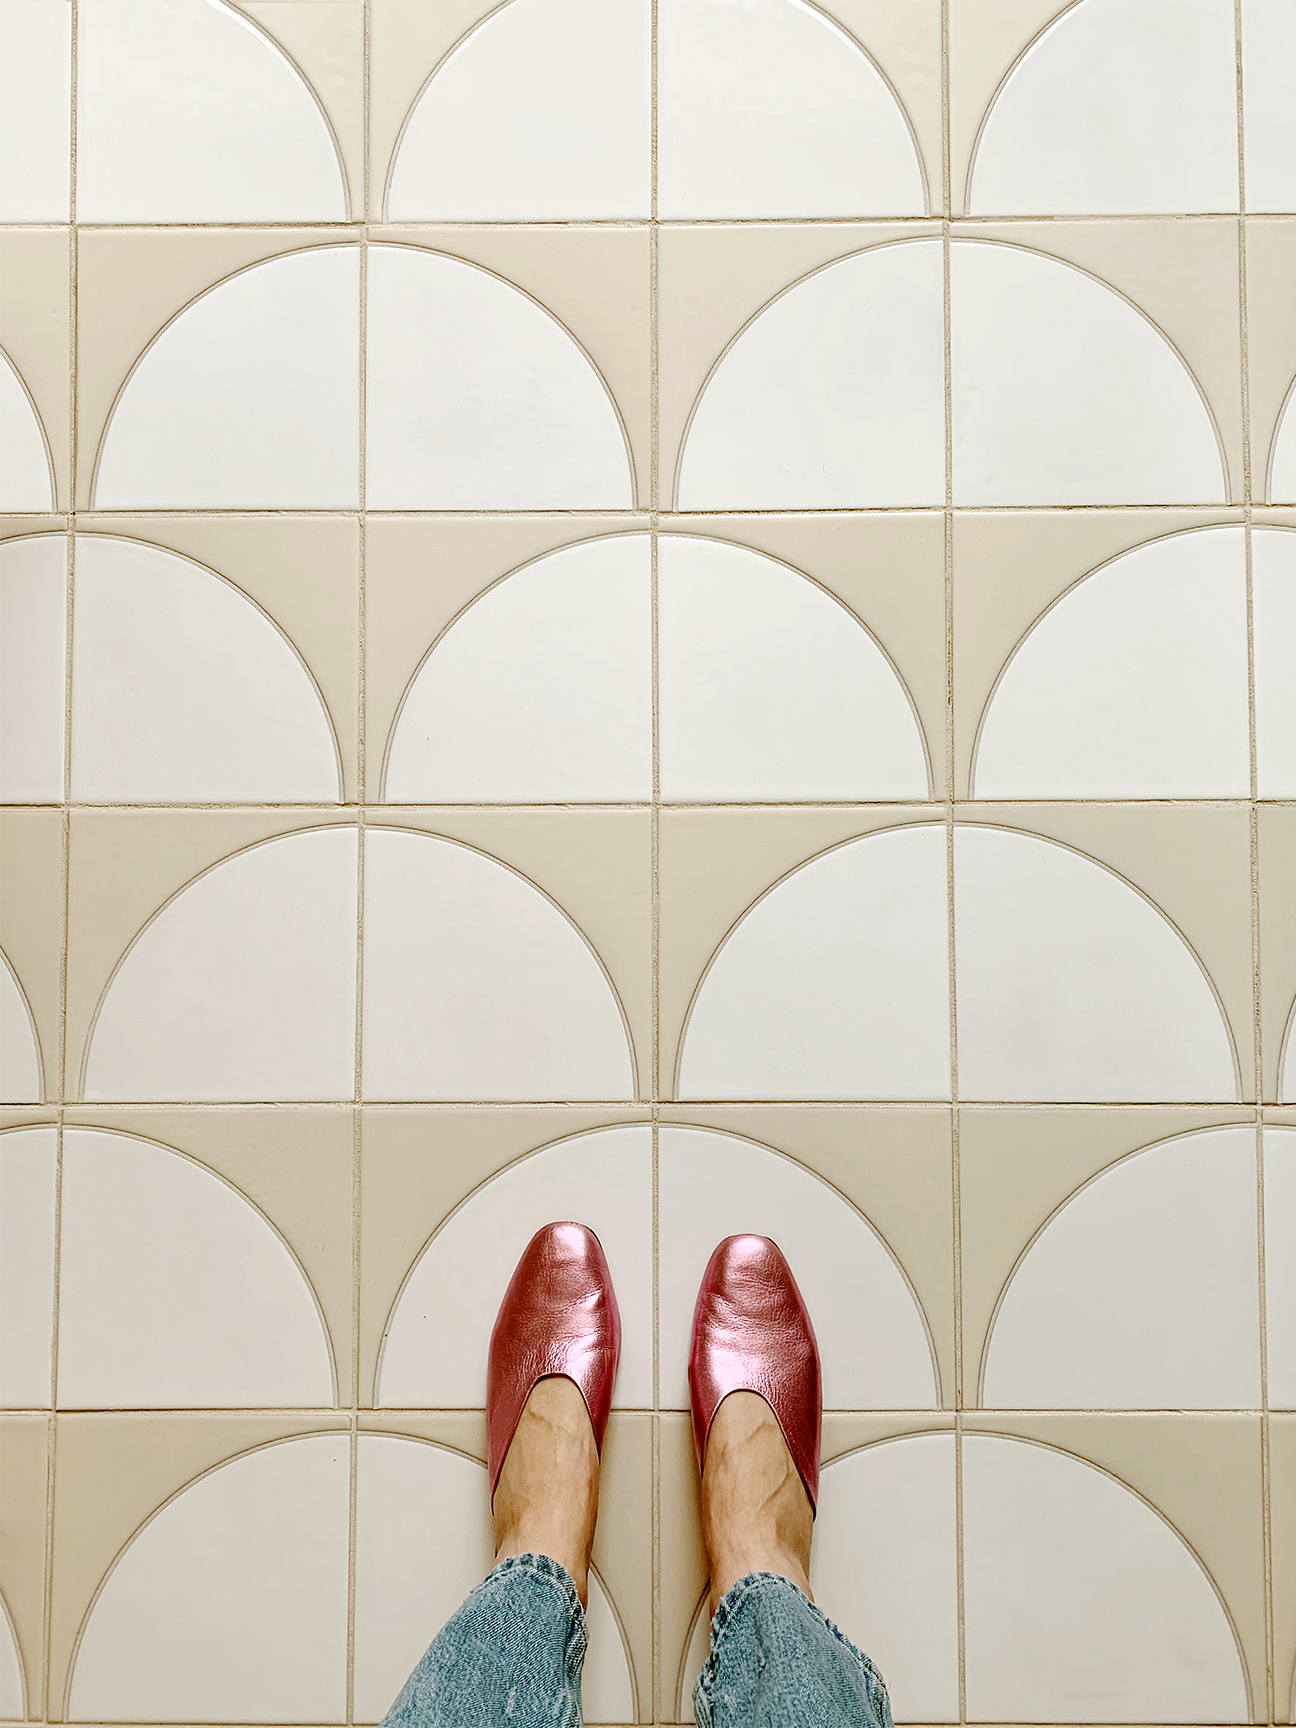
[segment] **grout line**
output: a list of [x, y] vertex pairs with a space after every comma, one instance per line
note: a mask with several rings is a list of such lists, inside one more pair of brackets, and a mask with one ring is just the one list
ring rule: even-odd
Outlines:
[[[340, 803], [152, 803], [148, 804], [68, 803], [5, 803], [0, 809], [13, 811], [46, 810], [97, 815], [229, 815], [281, 813], [317, 822], [359, 812], [359, 800]], [[995, 798], [954, 800], [954, 809], [968, 813], [964, 820], [985, 821], [987, 814], [1005, 808], [1026, 814], [1075, 809], [1140, 812], [1148, 809], [1221, 810], [1250, 810], [1253, 801], [1249, 796], [1182, 798]], [[948, 799], [931, 797], [902, 800], [710, 801], [658, 800], [662, 811], [738, 812], [834, 812], [868, 817], [877, 812], [893, 812], [902, 818], [911, 813], [919, 820], [937, 820]], [[542, 814], [565, 810], [581, 813], [651, 812], [653, 802], [550, 803], [366, 804], [380, 822], [414, 816], [426, 822], [463, 813]], [[1296, 809], [1296, 798], [1278, 797], [1258, 800], [1265, 809]]]
[[658, 188], [659, 0], [650, 0], [650, 64], [649, 385], [650, 434], [649, 519], [651, 627], [651, 877], [650, 942], [651, 986], [652, 1312], [651, 1535], [652, 1569], [651, 1610], [651, 1671], [646, 1699], [641, 1688], [637, 1705], [641, 1716], [650, 1711], [654, 1723], [674, 1706], [667, 1698], [664, 1672], [661, 1579], [662, 1531], [661, 1481], [660, 1182], [661, 1017], [660, 1012], [660, 878], [661, 792], [659, 687], [659, 537], [661, 494], [660, 386], [660, 270]]

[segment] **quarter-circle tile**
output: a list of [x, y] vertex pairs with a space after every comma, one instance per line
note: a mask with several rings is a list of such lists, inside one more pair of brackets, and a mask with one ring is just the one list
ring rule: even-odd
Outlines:
[[787, 565], [744, 547], [702, 537], [666, 534], [658, 543], [658, 628], [660, 775], [662, 797], [685, 801], [811, 799], [925, 799], [930, 789], [927, 754], [912, 700], [890, 659], [859, 620], [837, 598]]
[[185, 557], [142, 542], [92, 534], [78, 536], [72, 696], [72, 790], [75, 800], [91, 802], [329, 802], [341, 796], [338, 747], [320, 694], [298, 653], [276, 624], [233, 583]]
[[384, 777], [384, 798], [394, 803], [646, 801], [652, 792], [652, 644], [650, 551], [648, 535], [629, 534], [575, 543], [525, 565], [475, 599], [442, 633], [413, 677], [393, 728]]
[[54, 1293], [57, 1130], [52, 1126], [33, 1126], [0, 1131], [0, 1404], [7, 1408], [41, 1408], [50, 1405]]
[[136, 362], [118, 394], [100, 444], [91, 491], [95, 508], [354, 508], [359, 496], [359, 253], [348, 243], [285, 253], [242, 270], [202, 293], [164, 326]]
[[316, 1301], [299, 1262], [269, 1221], [243, 1194], [208, 1168], [156, 1142], [98, 1129], [67, 1128], [63, 1137], [58, 1392], [60, 1408], [309, 1407], [334, 1403], [333, 1360]]
[[1037, 35], [1012, 67], [984, 117], [969, 175], [968, 212], [975, 215], [1084, 215], [1226, 211], [1238, 209], [1237, 114], [1234, 21], [1232, 0], [1201, 0], [1187, 11], [1152, 0], [1081, 0], [1062, 7], [1053, 22]]
[[1296, 682], [1290, 670], [1296, 663], [1296, 530], [1255, 527], [1252, 532], [1253, 623], [1257, 788], [1260, 799], [1296, 799]]
[[680, 460], [676, 499], [678, 509], [859, 507], [939, 504], [944, 498], [943, 292], [941, 250], [937, 241], [914, 241], [878, 247], [834, 262], [783, 291], [746, 325], [715, 364], [694, 407]]
[[[445, 1623], [492, 1565], [493, 1542], [485, 1471], [478, 1461], [432, 1443], [395, 1435], [361, 1434], [358, 1444], [356, 1543], [355, 1714], [359, 1721], [377, 1721], [394, 1701], [428, 1644], [430, 1632]], [[635, 1715], [633, 1683], [622, 1634], [600, 1577], [592, 1570], [589, 1581], [588, 1648], [583, 1673], [583, 1717], [589, 1722], [631, 1722]]]
[[623, 1326], [622, 1355], [614, 1397], [616, 1406], [646, 1408], [653, 1403], [652, 1324], [652, 1130], [647, 1124], [628, 1124], [561, 1139], [511, 1164], [476, 1189], [439, 1227], [413, 1264], [388, 1316], [377, 1377], [376, 1402], [386, 1407], [484, 1407], [487, 1345], [499, 1302], [525, 1245], [540, 1227], [558, 1217], [587, 1223], [600, 1238], [616, 1285]]
[[1148, 317], [1102, 281], [1054, 257], [1007, 243], [964, 239], [953, 244], [951, 256], [953, 495], [959, 505], [1220, 503], [1227, 497], [1220, 438], [1203, 394], [1180, 355]]
[[1246, 532], [1240, 525], [1207, 528], [1144, 543], [1104, 564], [1072, 586], [1030, 627], [999, 675], [981, 721], [973, 756], [973, 798], [1043, 798], [1248, 797], [1250, 786], [1247, 647]]
[[102, 1582], [80, 1631], [69, 1682], [67, 1718], [74, 1721], [195, 1722], [210, 1721], [343, 1722], [346, 1704], [348, 1558], [349, 1436], [344, 1432], [302, 1436], [243, 1453], [190, 1483], [155, 1512], [125, 1546]]
[[0, 509], [13, 513], [50, 511], [56, 508], [52, 462], [45, 432], [27, 387], [8, 355], [0, 348]]
[[1280, 1076], [1278, 1092], [1280, 1101], [1286, 1103], [1296, 1103], [1296, 1004], [1294, 1002], [1282, 1040], [1280, 1063]]
[[371, 245], [368, 265], [367, 412], [367, 500], [370, 508], [495, 509], [629, 507], [634, 501], [628, 443], [611, 394], [586, 352], [550, 312], [512, 283], [462, 259], [408, 245]]
[[1296, 77], [1296, 21], [1286, 0], [1241, 0], [1241, 35], [1244, 91], [1243, 120], [1247, 212], [1290, 212], [1296, 208], [1296, 121], [1289, 94]]
[[569, 220], [647, 217], [651, 202], [650, 78], [651, 18], [643, 0], [511, 0], [486, 14], [437, 65], [406, 118], [390, 173], [385, 213], [388, 220]]
[[1243, 1125], [1208, 1130], [1159, 1142], [1112, 1165], [1071, 1196], [1044, 1224], [1020, 1257], [1002, 1293], [986, 1347], [980, 1402], [992, 1408], [1258, 1408], [1261, 1382], [1255, 1128]]
[[20, 1650], [7, 1604], [0, 1594], [0, 1715], [9, 1720], [25, 1720], [27, 1716], [25, 1671]]
[[498, 860], [452, 840], [410, 829], [368, 828], [365, 856], [364, 1030], [363, 1089], [368, 1099], [606, 1099], [634, 1097], [634, 1065], [622, 1006], [599, 957], [569, 916], [529, 880]]
[[695, 992], [680, 1049], [677, 1095], [682, 1098], [789, 1099], [938, 1098], [949, 1094], [949, 983], [945, 830], [936, 823], [875, 832], [837, 847], [794, 869], [747, 909], [717, 950]]
[[1214, 989], [1197, 957], [1165, 915], [1123, 878], [1086, 856], [1038, 835], [967, 823], [955, 832], [954, 903], [960, 1096], [972, 1101], [1232, 1101], [1239, 1096], [1238, 1068], [1230, 1032]]
[[86, 1055], [83, 1094], [87, 1099], [261, 1100], [350, 1098], [353, 1094], [356, 946], [356, 832], [340, 825], [285, 835], [233, 855], [193, 880], [154, 915], [122, 957], [100, 1000]]
[[1232, 1624], [1215, 1587], [1192, 1550], [1162, 1516], [1118, 1480], [1070, 1453], [1004, 1436], [963, 1433], [963, 1518], [967, 1710], [971, 1719], [1004, 1722], [1243, 1722], [1250, 1719], [1246, 1676]]
[[698, 1287], [715, 1244], [731, 1234], [752, 1233], [773, 1237], [787, 1257], [812, 1316], [821, 1353], [825, 1405], [830, 1408], [934, 1408], [939, 1402], [934, 1356], [925, 1317], [906, 1275], [876, 1228], [835, 1188], [793, 1159], [747, 1138], [706, 1128], [664, 1125], [658, 1132], [659, 1336], [680, 1342], [670, 1355], [676, 1366], [663, 1380], [660, 1397], [671, 1407], [688, 1408], [689, 1399], [683, 1343], [689, 1336]]
[[0, 543], [0, 803], [58, 803], [63, 799], [65, 711], [68, 538], [63, 533], [19, 537]]
[[0, 1103], [39, 1103], [44, 1097], [41, 1055], [34, 1020], [27, 997], [7, 956], [0, 950]]
[[1267, 1396], [1270, 1407], [1296, 1411], [1296, 1128], [1270, 1125], [1264, 1130], [1265, 1282], [1266, 1294]]
[[756, 0], [739, 8], [718, 0], [664, 0], [660, 10], [658, 152], [660, 214], [664, 219], [899, 216], [926, 213], [926, 188], [912, 129], [894, 90], [858, 42], [819, 6], [791, 0]]
[[117, 0], [113, 7], [91, 6], [80, 16], [78, 50], [77, 213], [81, 221], [109, 223], [343, 221], [349, 213], [337, 145], [319, 102], [290, 58], [248, 15], [220, 0], [172, 0], [161, 13], [149, 0]]
[[1287, 393], [1275, 432], [1269, 458], [1268, 481], [1268, 499], [1274, 503], [1296, 503], [1296, 380]]

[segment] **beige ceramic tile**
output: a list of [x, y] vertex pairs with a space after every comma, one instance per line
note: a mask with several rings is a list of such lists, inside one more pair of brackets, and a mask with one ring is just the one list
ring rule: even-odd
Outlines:
[[1061, 1448], [1100, 1466], [1158, 1509], [1195, 1552], [1221, 1594], [1246, 1657], [1256, 1722], [1265, 1720], [1264, 1515], [1260, 1417], [1252, 1416], [1190, 1415], [1120, 1415], [1000, 1416], [970, 1412], [964, 1422], [967, 1431], [1013, 1434]]
[[363, 220], [364, 162], [364, 0], [239, 0], [235, 0], [240, 8], [275, 40], [297, 67], [321, 105], [344, 163], [349, 192], [348, 205], [352, 220]]
[[119, 960], [142, 927], [171, 896], [212, 865], [257, 842], [280, 834], [342, 820], [336, 808], [314, 811], [204, 812], [130, 811], [74, 811], [71, 821], [67, 1051], [68, 1097], [78, 1097], [86, 1042], [103, 992]]
[[13, 1415], [0, 1418], [0, 1590], [12, 1624], [23, 1666], [28, 1717], [42, 1715], [42, 1693], [49, 1445], [49, 1422], [43, 1417]]
[[1191, 371], [1212, 413], [1227, 466], [1231, 501], [1243, 502], [1243, 485], [1238, 241], [1236, 220], [1222, 218], [1203, 221], [1051, 221], [955, 226], [954, 236], [1003, 241], [1066, 260], [1117, 290], [1161, 330]]
[[1269, 1422], [1271, 1518], [1272, 1527], [1274, 1642], [1274, 1721], [1296, 1722], [1296, 1415], [1272, 1415]]
[[345, 801], [354, 801], [358, 788], [359, 574], [359, 529], [356, 519], [283, 514], [249, 517], [230, 514], [157, 518], [87, 512], [78, 517], [78, 531], [124, 536], [171, 549], [212, 569], [246, 593], [274, 619], [300, 653], [327, 705], [341, 756]]
[[0, 943], [28, 1000], [39, 1043], [46, 1098], [52, 1101], [59, 1097], [59, 1026], [63, 935], [62, 882], [63, 819], [57, 811], [6, 809], [0, 817]]
[[678, 464], [691, 412], [709, 373], [731, 340], [773, 297], [826, 264], [859, 251], [909, 237], [936, 233], [929, 224], [893, 224], [663, 225], [659, 236], [659, 480], [661, 503], [668, 510], [673, 504]]
[[951, 208], [956, 215], [966, 209], [966, 196], [974, 149], [983, 120], [1002, 82], [1035, 37], [1065, 7], [1062, 0], [996, 0], [988, 7], [983, 0], [951, 0], [949, 17]]
[[1250, 403], [1252, 494], [1257, 501], [1269, 497], [1268, 476], [1272, 447], [1280, 415], [1296, 374], [1296, 218], [1248, 218], [1246, 225], [1246, 297]]
[[1196, 805], [1040, 805], [1020, 806], [980, 804], [958, 808], [957, 818], [1048, 835], [1112, 868], [1145, 894], [1171, 920], [1195, 952], [1216, 989], [1233, 1036], [1242, 1100], [1254, 1098], [1249, 812], [1245, 808]]
[[66, 509], [69, 503], [70, 457], [70, 248], [67, 228], [37, 229], [6, 228], [0, 232], [0, 274], [5, 284], [0, 306], [0, 342], [28, 389], [42, 425], [53, 470], [55, 508]]
[[381, 797], [384, 762], [396, 714], [414, 675], [439, 635], [473, 599], [496, 581], [536, 558], [578, 540], [644, 528], [643, 519], [632, 516], [582, 517], [579, 523], [548, 516], [376, 516], [366, 528], [365, 641], [365, 686], [368, 798]]
[[1259, 809], [1259, 862], [1262, 1041], [1263, 1045], [1264, 1097], [1267, 1102], [1296, 1102], [1296, 1097], [1279, 1098], [1280, 1061], [1286, 1060], [1286, 1073], [1296, 1071], [1290, 1045], [1296, 1034], [1296, 807], [1265, 805]]
[[777, 880], [823, 851], [854, 836], [883, 828], [934, 819], [931, 808], [875, 805], [796, 808], [673, 809], [662, 812], [660, 827], [660, 947], [658, 989], [660, 1056], [659, 1096], [673, 1098], [678, 1047], [693, 994], [711, 957], [742, 914]]
[[471, 845], [518, 870], [558, 903], [587, 938], [605, 966], [624, 1009], [635, 1054], [640, 1098], [651, 1097], [652, 1039], [652, 868], [651, 815], [647, 810], [564, 809], [440, 808], [434, 813], [391, 807], [373, 815], [373, 823], [438, 833]]
[[651, 464], [650, 234], [647, 226], [604, 228], [510, 225], [476, 227], [407, 225], [383, 227], [380, 239], [435, 250], [476, 263], [526, 292], [557, 319], [586, 351], [610, 392], [632, 452], [638, 508], [649, 507]]
[[960, 1273], [965, 1402], [970, 1408], [979, 1402], [983, 1354], [994, 1309], [1020, 1254], [1050, 1214], [1089, 1179], [1129, 1153], [1175, 1135], [1250, 1118], [1239, 1108], [1154, 1109], [1033, 1106], [1025, 1110], [963, 1104], [959, 1109]]
[[1097, 511], [955, 512], [953, 529], [955, 790], [958, 797], [968, 797], [972, 757], [978, 729], [996, 679], [1022, 637], [1055, 599], [1099, 565], [1152, 539], [1219, 522], [1241, 521], [1241, 512], [1205, 509], [1192, 511]]
[[77, 505], [86, 510], [93, 504], [94, 471], [107, 423], [118, 393], [136, 361], [165, 324], [207, 290], [255, 262], [347, 236], [346, 230], [278, 229], [119, 228], [81, 231], [78, 241], [77, 346], [78, 459]]
[[748, 546], [779, 559], [821, 583], [854, 611], [890, 655], [917, 709], [925, 737], [933, 797], [944, 795], [945, 677], [944, 523], [940, 513], [868, 513], [834, 515], [670, 516], [665, 525], [668, 531], [698, 534]]
[[[951, 1111], [940, 1107], [920, 1108], [672, 1105], [662, 1109], [661, 1122], [688, 1124], [739, 1134], [789, 1154], [821, 1176], [870, 1220], [900, 1262], [922, 1306], [939, 1366], [943, 1405], [953, 1406], [955, 1379]], [[868, 1354], [867, 1322], [857, 1339], [860, 1352]]]
[[927, 210], [937, 215], [942, 207], [942, 165], [941, 14], [940, 0], [835, 0], [824, 8], [863, 47], [895, 91], [915, 136], [927, 188]]
[[691, 1701], [681, 1697], [681, 1683], [694, 1620], [707, 1586], [708, 1568], [701, 1538], [697, 1464], [690, 1416], [666, 1413], [660, 1418], [659, 1481], [661, 1534], [659, 1548], [660, 1600], [660, 1670], [657, 1720], [668, 1724], [690, 1719]]
[[340, 1405], [352, 1402], [352, 1269], [354, 1114], [350, 1108], [251, 1108], [131, 1110], [99, 1105], [68, 1109], [67, 1125], [103, 1128], [148, 1139], [189, 1154], [227, 1179], [272, 1221], [299, 1260], [322, 1310], [330, 1338]]

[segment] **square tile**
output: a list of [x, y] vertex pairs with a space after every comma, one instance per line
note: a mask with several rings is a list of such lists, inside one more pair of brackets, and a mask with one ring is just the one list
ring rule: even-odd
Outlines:
[[[49, 1421], [38, 1416], [6, 1416], [0, 1419], [0, 1484], [4, 1485], [0, 1575], [16, 1661], [6, 1668], [5, 1716], [22, 1720], [43, 1713], [43, 1660], [47, 1522], [47, 1485], [50, 1462]], [[15, 1698], [8, 1692], [16, 1679], [19, 1684]]]
[[1272, 475], [1279, 427], [1296, 371], [1296, 314], [1293, 310], [1293, 284], [1296, 280], [1296, 221], [1282, 218], [1249, 219], [1246, 223], [1246, 295], [1249, 373], [1252, 494], [1255, 499], [1290, 502], [1280, 481], [1278, 493], [1272, 489]]
[[0, 543], [0, 712], [4, 724], [0, 747], [0, 800], [7, 804], [59, 804], [65, 795], [70, 545], [63, 518], [9, 518], [4, 527], [10, 531]]
[[1273, 1415], [1269, 1422], [1271, 1516], [1273, 1532], [1273, 1592], [1275, 1628], [1274, 1721], [1296, 1721], [1296, 1692], [1296, 1581], [1292, 1559], [1296, 1551], [1296, 1415]]
[[[7, 809], [0, 820], [0, 945], [11, 971], [12, 988], [8, 994], [13, 1055], [6, 1064], [6, 1089], [19, 1095], [5, 1102], [37, 1102], [60, 1097], [60, 1010], [63, 943], [63, 819], [57, 811]], [[30, 1043], [24, 1049], [24, 1020]], [[12, 1081], [8, 1074], [9, 1061], [15, 1067]]]
[[1296, 924], [1291, 912], [1296, 894], [1296, 811], [1282, 806], [1263, 806], [1259, 813], [1260, 978], [1265, 1102], [1296, 1103]]
[[70, 317], [71, 241], [66, 228], [30, 229], [7, 228], [0, 232], [0, 267], [6, 283], [3, 308], [0, 312], [0, 342], [17, 378], [6, 383], [6, 393], [27, 396], [27, 413], [23, 415], [20, 401], [13, 405], [25, 423], [20, 443], [6, 452], [6, 476], [0, 491], [0, 507], [8, 511], [66, 509], [69, 503], [70, 457]]

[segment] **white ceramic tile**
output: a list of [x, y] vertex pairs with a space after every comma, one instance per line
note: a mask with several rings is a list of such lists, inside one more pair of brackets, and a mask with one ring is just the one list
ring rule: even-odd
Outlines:
[[82, 222], [210, 222], [284, 220], [345, 221], [346, 201], [337, 146], [318, 100], [280, 47], [237, 7], [214, 0], [86, 0], [78, 15], [77, 215]]
[[699, 1128], [671, 1126], [659, 1129], [658, 1183], [659, 1281], [659, 1342], [662, 1403], [688, 1409], [687, 1360], [697, 1291], [715, 1244], [731, 1234], [752, 1233], [773, 1237], [787, 1257], [812, 1316], [821, 1353], [825, 1403], [828, 1408], [928, 1408], [939, 1404], [931, 1343], [918, 1302], [899, 1263], [872, 1224], [835, 1188], [792, 1159], [743, 1137]]
[[0, 1134], [0, 1296], [0, 1402], [6, 1407], [48, 1407], [50, 1399], [53, 1298], [57, 1130], [51, 1126], [14, 1129]]
[[0, 7], [0, 222], [67, 222], [69, 214], [70, 174], [71, 8], [64, 0], [4, 0]]
[[1248, 211], [1296, 211], [1296, 114], [1289, 96], [1296, 79], [1296, 14], [1288, 0], [1241, 0], [1246, 201]]
[[593, 949], [565, 913], [526, 878], [493, 858], [455, 842], [407, 830], [369, 828], [365, 841], [364, 1096], [373, 1099], [600, 1099], [634, 1097], [633, 1063], [620, 1003]]
[[1260, 1329], [1257, 1239], [1255, 1129], [1248, 1125], [1220, 1128], [1169, 1140], [1134, 1154], [1104, 1171], [1065, 1202], [1030, 1243], [1004, 1290], [989, 1339], [980, 1402], [992, 1408], [1258, 1408], [1260, 1401]]
[[77, 535], [72, 707], [72, 796], [79, 801], [134, 802], [209, 802], [332, 801], [341, 796], [337, 746], [320, 694], [299, 655], [273, 621], [232, 582], [171, 551], [122, 538]]
[[1233, 0], [1079, 0], [1035, 39], [1011, 71], [984, 119], [971, 176], [969, 211], [975, 214], [1086, 214], [1236, 210], [1238, 206], [1237, 113]]
[[1262, 798], [1296, 798], [1296, 683], [1291, 670], [1296, 661], [1296, 531], [1255, 528], [1252, 537], [1253, 618], [1258, 796]]
[[494, 274], [457, 258], [406, 246], [371, 246], [368, 270], [368, 344], [367, 497], [370, 508], [510, 509], [630, 506], [633, 502], [628, 444], [610, 394], [588, 357], [564, 326], [536, 301]]
[[1249, 1720], [1245, 1679], [1231, 1625], [1210, 1580], [1185, 1542], [1147, 1503], [1096, 1467], [1049, 1447], [990, 1435], [965, 1433], [963, 1472], [964, 1566], [968, 1718], [993, 1722], [1144, 1722], [1229, 1723]]
[[[646, 1124], [608, 1128], [564, 1139], [513, 1163], [480, 1187], [439, 1227], [410, 1270], [387, 1322], [377, 1382], [377, 1402], [385, 1406], [423, 1408], [484, 1407], [488, 1343], [501, 1296], [527, 1243], [544, 1224], [566, 1218], [587, 1224], [600, 1238], [614, 1280], [623, 1327], [622, 1356], [613, 1399], [617, 1407], [644, 1408], [652, 1405], [652, 1131]], [[444, 1323], [448, 1313], [457, 1315], [453, 1328]]]
[[[356, 1527], [355, 1721], [376, 1723], [391, 1704], [435, 1633], [449, 1618], [492, 1565], [493, 1545], [485, 1471], [477, 1461], [434, 1444], [397, 1436], [362, 1434], [359, 1439]], [[599, 1578], [591, 1573], [588, 1614], [589, 1645], [583, 1672], [583, 1716], [589, 1722], [633, 1722], [634, 1690], [622, 1635]]]
[[1269, 460], [1267, 496], [1271, 502], [1296, 502], [1296, 382], [1289, 391], [1284, 409], [1275, 433]]
[[41, 1059], [30, 1005], [7, 957], [0, 950], [0, 1103], [38, 1103], [44, 1096]]
[[[0, 509], [16, 512], [39, 512], [55, 508], [53, 471], [45, 434], [28, 390], [7, 354], [0, 350]], [[24, 4], [34, 6], [39, 0], [23, 0]]]
[[65, 717], [65, 670], [67, 540], [61, 533], [11, 540], [0, 544], [0, 802], [59, 802], [63, 796]]
[[345, 1099], [353, 1096], [356, 947], [356, 836], [353, 828], [336, 826], [285, 836], [234, 855], [198, 877], [156, 913], [124, 955], [102, 998], [86, 1061], [85, 1098], [205, 1100]]
[[267, 1218], [238, 1190], [201, 1164], [152, 1141], [93, 1129], [69, 1128], [64, 1133], [61, 1225], [58, 1395], [61, 1408], [184, 1408], [329, 1405], [334, 1401], [331, 1357], [316, 1301], [299, 1263]]
[[666, 535], [658, 540], [658, 621], [660, 772], [662, 797], [676, 800], [924, 799], [929, 791], [927, 760], [913, 704], [891, 661], [860, 622], [833, 595], [786, 565], [740, 546], [698, 537]]
[[1284, 1035], [1282, 1049], [1282, 1071], [1280, 1079], [1279, 1095], [1282, 1102], [1296, 1102], [1296, 1005], [1294, 1005]]
[[925, 189], [910, 124], [890, 86], [857, 42], [822, 10], [799, 0], [663, 0], [659, 7], [658, 142], [659, 214], [664, 218], [891, 216], [926, 213]]
[[717, 951], [695, 995], [681, 1049], [678, 1095], [683, 1098], [862, 1099], [948, 1097], [949, 1022], [945, 831], [937, 824], [876, 833], [834, 849], [793, 871], [748, 910]]
[[1296, 1409], [1296, 1129], [1270, 1126], [1264, 1132], [1265, 1273], [1267, 1333], [1267, 1383], [1269, 1404], [1274, 1408]]
[[1106, 285], [1067, 263], [1021, 247], [964, 239], [953, 246], [951, 261], [954, 502], [964, 505], [1218, 503], [1225, 498], [1223, 467], [1216, 432], [1202, 396], [1182, 361], [1155, 325]]
[[509, 221], [646, 217], [650, 209], [650, 108], [651, 12], [646, 0], [511, 0], [492, 11], [438, 64], [406, 120], [390, 179], [386, 213], [388, 220], [482, 220]]
[[344, 1722], [346, 1702], [349, 1437], [343, 1432], [300, 1437], [247, 1452], [194, 1481], [139, 1530], [109, 1572], [85, 1622], [70, 1682], [68, 1720], [155, 1722]]
[[697, 401], [681, 459], [677, 502], [679, 509], [860, 507], [938, 504], [944, 499], [944, 418], [942, 261], [939, 242], [919, 241], [880, 247], [831, 264], [782, 293], [747, 325], [718, 362]]
[[[1066, 592], [1031, 628], [1001, 672], [981, 723], [973, 769], [973, 797], [1038, 798], [1244, 797], [1250, 792], [1245, 531], [1238, 526], [1210, 528], [1146, 543], [1104, 565]], [[1296, 629], [1292, 630], [1287, 661], [1296, 647]]]
[[18, 1720], [27, 1718], [25, 1676], [21, 1656], [7, 1607], [0, 1597], [0, 1710], [6, 1718]]
[[578, 543], [538, 559], [490, 588], [459, 615], [433, 645], [407, 692], [391, 737], [383, 794], [391, 802], [546, 802], [648, 800], [652, 792], [652, 637], [649, 536], [634, 534]]
[[955, 839], [955, 917], [960, 1097], [972, 1100], [1098, 1101], [1228, 1101], [1238, 1097], [1238, 1080], [1228, 1027], [1206, 975], [1178, 932], [1153, 904], [1113, 872], [1074, 851], [1037, 836], [965, 823]]
[[140, 357], [122, 389], [102, 440], [92, 499], [97, 508], [227, 508], [354, 507], [358, 499], [359, 256], [353, 245], [331, 246], [282, 255], [240, 272], [204, 293], [167, 324]]

